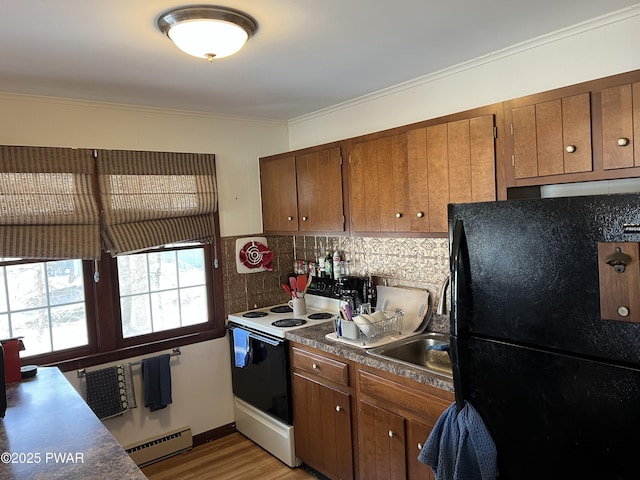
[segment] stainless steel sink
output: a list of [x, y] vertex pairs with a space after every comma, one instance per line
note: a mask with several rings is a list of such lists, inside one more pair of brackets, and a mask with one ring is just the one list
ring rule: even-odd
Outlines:
[[449, 344], [449, 335], [437, 333], [427, 333], [395, 342], [382, 346], [369, 349], [368, 353], [377, 357], [402, 363], [408, 365], [419, 368], [428, 372], [452, 378], [452, 371], [450, 357], [447, 350], [437, 350], [428, 347], [440, 346]]

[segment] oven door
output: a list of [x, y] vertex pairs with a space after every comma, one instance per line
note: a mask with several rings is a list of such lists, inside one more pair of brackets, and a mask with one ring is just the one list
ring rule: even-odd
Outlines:
[[[228, 325], [231, 348], [232, 383], [234, 395], [242, 400], [292, 426], [291, 385], [289, 370], [289, 353], [287, 340], [270, 336], [230, 322]], [[233, 332], [237, 329], [241, 329], [249, 332], [249, 340], [252, 353], [252, 361], [246, 367], [235, 367]]]

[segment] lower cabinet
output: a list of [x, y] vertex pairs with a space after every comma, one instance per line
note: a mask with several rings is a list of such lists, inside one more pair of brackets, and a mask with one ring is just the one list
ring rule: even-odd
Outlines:
[[349, 480], [354, 478], [354, 466], [352, 424], [352, 396], [349, 384], [349, 363], [323, 355], [314, 350], [303, 349], [298, 346], [291, 346], [291, 354], [294, 428], [296, 456], [305, 463], [333, 480]]
[[434, 479], [431, 468], [418, 461], [418, 456], [436, 421], [454, 399], [453, 393], [341, 358], [310, 347], [291, 343], [292, 384], [296, 455], [303, 462], [331, 479], [393, 480], [398, 479]]
[[327, 386], [321, 384], [294, 373], [293, 378], [294, 423], [295, 429], [296, 455], [307, 464], [331, 478], [336, 479], [353, 479], [353, 464], [351, 422], [351, 396]]
[[357, 446], [359, 471], [358, 478], [365, 480], [400, 479], [434, 479], [431, 468], [418, 461], [418, 456], [436, 421], [453, 400], [453, 394], [386, 373], [370, 370], [358, 369], [357, 376], [358, 411], [357, 418], [358, 441]]

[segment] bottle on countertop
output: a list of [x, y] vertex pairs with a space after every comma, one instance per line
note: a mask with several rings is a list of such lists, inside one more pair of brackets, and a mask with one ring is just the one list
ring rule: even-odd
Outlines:
[[333, 278], [332, 258], [331, 253], [329, 250], [328, 250], [326, 250], [326, 255], [324, 260], [325, 266], [325, 274], [327, 278]]
[[318, 263], [317, 276], [322, 278], [326, 277], [325, 264], [325, 258], [321, 256], [318, 259]]
[[338, 250], [335, 250], [333, 254], [333, 260], [332, 258], [334, 279], [337, 280], [340, 278], [341, 274], [341, 265], [340, 267], [341, 258]]

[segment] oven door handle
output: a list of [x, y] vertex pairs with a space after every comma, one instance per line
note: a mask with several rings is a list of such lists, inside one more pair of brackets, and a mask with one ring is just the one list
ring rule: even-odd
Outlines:
[[263, 342], [273, 346], [278, 346], [280, 345], [284, 342], [270, 338], [257, 334], [253, 332], [250, 332], [249, 337]]
[[249, 337], [263, 342], [276, 347], [284, 343], [284, 340], [281, 340], [261, 335], [251, 330], [242, 327], [236, 324], [229, 324], [225, 327], [231, 331], [237, 328], [245, 331], [249, 332]]

